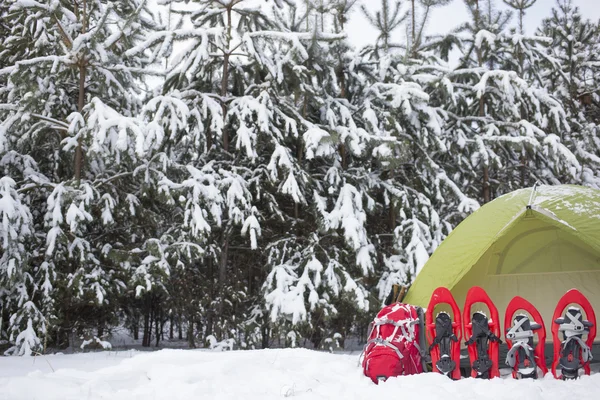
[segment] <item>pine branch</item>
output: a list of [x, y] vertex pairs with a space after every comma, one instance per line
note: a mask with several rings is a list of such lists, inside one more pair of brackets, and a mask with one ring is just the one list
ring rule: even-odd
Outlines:
[[62, 40], [65, 45], [69, 50], [72, 49], [73, 44], [73, 40], [70, 36], [65, 30], [58, 18], [54, 13], [52, 13], [52, 17], [53, 17], [58, 28], [60, 32]]

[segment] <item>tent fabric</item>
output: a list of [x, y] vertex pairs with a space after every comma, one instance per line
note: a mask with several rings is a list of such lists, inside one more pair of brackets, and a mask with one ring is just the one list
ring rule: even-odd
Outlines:
[[484, 287], [496, 305], [503, 321], [506, 307], [511, 299], [518, 294], [534, 304], [543, 317], [549, 333], [553, 311], [560, 297], [570, 288], [577, 288], [589, 299], [596, 311], [600, 316], [600, 190], [572, 185], [557, 185], [522, 189], [502, 196], [483, 206], [467, 218], [450, 234], [433, 254], [416, 278], [403, 301], [418, 306], [426, 307], [435, 288], [444, 286], [451, 290], [460, 307], [464, 303], [467, 291], [474, 285]]

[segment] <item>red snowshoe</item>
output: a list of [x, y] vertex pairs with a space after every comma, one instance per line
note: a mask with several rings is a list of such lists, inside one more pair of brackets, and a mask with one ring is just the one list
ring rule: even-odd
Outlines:
[[[542, 318], [538, 310], [529, 302], [520, 296], [516, 296], [511, 301], [506, 310], [504, 323], [506, 334], [505, 335], [509, 350], [507, 354], [506, 362], [512, 369], [512, 374], [515, 379], [528, 378], [536, 379], [538, 376], [538, 367], [541, 371], [541, 376], [544, 376], [548, 371], [545, 360], [545, 350], [546, 329]], [[533, 339], [537, 333], [538, 339], [538, 343], [534, 351], [533, 344]], [[530, 316], [525, 314], [513, 315], [519, 310], [523, 310], [528, 312]]]
[[[433, 293], [426, 312], [426, 325], [429, 342], [431, 343], [429, 350], [431, 355], [432, 367], [434, 372], [438, 372], [457, 380], [461, 378], [460, 367], [460, 341], [462, 338], [462, 331], [461, 314], [456, 302], [451, 293], [446, 287], [439, 287]], [[448, 304], [452, 309], [454, 321], [448, 313], [443, 311], [439, 312], [434, 321], [433, 316], [435, 306], [440, 304]]]
[[[481, 287], [476, 286], [471, 288], [467, 294], [465, 306], [463, 312], [463, 317], [465, 336], [470, 338], [464, 343], [467, 345], [472, 369], [471, 376], [477, 378], [489, 379], [500, 376], [498, 363], [499, 357], [499, 344], [503, 342], [499, 338], [500, 332], [499, 319], [497, 309], [487, 294]], [[471, 308], [474, 303], [485, 303], [490, 311], [491, 315], [491, 320], [481, 311], [473, 313], [471, 318]]]
[[[590, 375], [590, 362], [592, 358], [592, 347], [596, 334], [596, 320], [594, 311], [589, 301], [582, 293], [575, 289], [570, 289], [559, 301], [552, 319], [552, 330], [554, 349], [554, 358], [552, 366], [552, 371], [555, 378], [559, 379], [576, 379], [579, 375], [579, 370], [583, 367], [585, 374]], [[567, 309], [563, 317], [561, 316], [565, 308], [571, 304], [577, 304]], [[585, 313], [587, 320], [583, 320], [582, 309]], [[559, 337], [559, 332], [563, 332], [563, 341]], [[583, 340], [583, 335], [587, 335], [586, 341]], [[560, 376], [558, 370], [560, 368]]]
[[365, 376], [369, 377], [376, 384], [380, 381], [384, 381], [393, 376], [417, 374], [423, 372], [421, 349], [418, 342], [422, 328], [422, 320], [416, 307], [406, 304], [396, 303], [385, 307], [379, 312], [372, 325], [368, 340], [363, 351], [364, 357], [362, 364]]

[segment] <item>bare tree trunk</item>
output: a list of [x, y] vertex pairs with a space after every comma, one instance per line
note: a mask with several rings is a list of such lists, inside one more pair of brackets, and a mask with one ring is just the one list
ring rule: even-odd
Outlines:
[[484, 203], [487, 203], [491, 201], [491, 196], [489, 178], [489, 168], [488, 166], [484, 166], [483, 171], [483, 195]]
[[[491, 201], [491, 197], [489, 177], [489, 165], [484, 165], [483, 169], [483, 173], [482, 192], [484, 203], [487, 203]], [[485, 108], [483, 94], [479, 101], [479, 116], [484, 118], [485, 114]]]
[[[527, 155], [525, 150], [523, 148], [521, 158], [521, 188], [525, 187], [527, 167]], [[521, 78], [525, 79], [524, 63], [524, 59], [523, 54], [519, 47], [518, 54], [520, 71], [519, 72]], [[524, 10], [520, 8], [519, 13], [519, 30], [521, 35], [525, 34], [524, 33], [523, 20], [524, 14]], [[522, 120], [526, 119], [526, 112], [524, 106], [521, 106], [521, 118]]]
[[151, 305], [149, 317], [148, 338], [148, 339], [146, 347], [150, 347], [151, 346], [152, 334], [154, 325], [155, 316], [154, 307], [152, 303], [151, 304]]
[[144, 315], [144, 329], [142, 342], [142, 346], [145, 347], [149, 347], [150, 343], [150, 310], [147, 309]]
[[415, 10], [416, 12], [415, 4], [415, 0], [411, 0], [412, 12], [412, 38], [411, 51], [411, 55], [414, 59], [415, 56], [416, 50], [416, 19]]
[[213, 334], [214, 320], [214, 313], [211, 311], [209, 311], [207, 315], [207, 320], [205, 336], [206, 337]]
[[396, 227], [396, 211], [393, 199], [390, 200], [389, 213], [389, 218], [388, 220], [389, 224], [389, 228], [391, 232], [395, 232], [394, 231]]
[[205, 129], [206, 139], [206, 152], [208, 153], [212, 147], [213, 143], [212, 142], [212, 135], [210, 129], [206, 128], [208, 129]]
[[263, 349], [269, 348], [270, 330], [269, 322], [265, 321], [262, 326], [261, 329], [262, 336], [261, 340], [261, 344]]
[[[483, 165], [482, 196], [485, 204], [491, 201], [491, 197], [489, 177], [489, 165]], [[476, 5], [475, 24], [476, 30], [480, 30], [480, 17], [479, 0], [474, 0], [476, 1]], [[481, 118], [485, 116], [485, 104], [484, 100], [485, 92], [479, 99], [479, 110], [478, 114]], [[477, 52], [478, 64], [480, 68], [483, 64], [482, 54], [480, 48], [478, 48]]]
[[[223, 245], [221, 253], [221, 258], [219, 268], [219, 290], [218, 297], [219, 295], [218, 312], [218, 321], [223, 319], [224, 306], [225, 288], [225, 284], [227, 273], [228, 254], [229, 242], [229, 238], [226, 229], [223, 233], [224, 237]], [[217, 325], [217, 332], [220, 337], [222, 336], [221, 327]]]
[[[85, 90], [86, 68], [86, 63], [84, 59], [80, 59], [79, 62], [79, 83], [78, 106], [78, 112], [82, 114], [85, 100]], [[79, 135], [75, 152], [74, 170], [74, 175], [77, 185], [79, 185], [81, 178], [83, 166], [83, 160], [82, 139], [81, 135]], [[83, 0], [83, 9], [81, 22], [82, 24], [82, 34], [85, 34], [87, 30], [87, 1]]]
[[182, 319], [182, 315], [180, 314], [178, 314], [178, 319], [177, 323], [178, 331], [178, 338], [179, 340], [183, 340], [183, 336]]
[[188, 343], [189, 348], [196, 348], [194, 333], [194, 321], [193, 317], [191, 317], [188, 322], [188, 329], [187, 333]]
[[[302, 136], [299, 134], [296, 142], [297, 150], [297, 159], [299, 164], [301, 164], [303, 160], [304, 155], [303, 148], [304, 144]], [[306, 120], [307, 113], [308, 101], [305, 95], [304, 98], [302, 108], [302, 117]], [[294, 205], [294, 217], [296, 220], [299, 218], [300, 210], [300, 206], [297, 202]], [[295, 95], [296, 96], [295, 105], [298, 106], [298, 102], [299, 92], [297, 91]]]
[[135, 340], [139, 340], [139, 318], [137, 315], [132, 322], [131, 330], [132, 328], [133, 338]]
[[174, 338], [174, 318], [173, 313], [171, 313], [169, 321], [169, 340], [173, 340]]
[[348, 163], [347, 158], [347, 154], [346, 147], [344, 143], [341, 143], [339, 146], [339, 150], [341, 157], [342, 165], [342, 169], [345, 170], [347, 169], [347, 165]]
[[[225, 97], [227, 94], [227, 89], [229, 78], [229, 71], [230, 49], [232, 25], [232, 8], [231, 4], [227, 9], [227, 48], [225, 52], [224, 51], [223, 65], [221, 87], [221, 97], [223, 113], [224, 120], [227, 113], [227, 106], [225, 102]], [[223, 147], [225, 151], [229, 151], [229, 137], [228, 133], [227, 128], [224, 123], [222, 135], [223, 135]]]
[[156, 304], [155, 319], [155, 347], [158, 347], [159, 345], [161, 335], [162, 321], [162, 313], [159, 309], [160, 305]]

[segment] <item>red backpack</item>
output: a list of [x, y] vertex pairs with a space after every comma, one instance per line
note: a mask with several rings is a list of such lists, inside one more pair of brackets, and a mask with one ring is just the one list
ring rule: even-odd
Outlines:
[[423, 361], [419, 341], [423, 339], [422, 310], [407, 304], [395, 303], [383, 308], [374, 319], [368, 339], [363, 352], [364, 356], [362, 364], [365, 376], [369, 377], [375, 383], [393, 376], [410, 375], [423, 372]]

